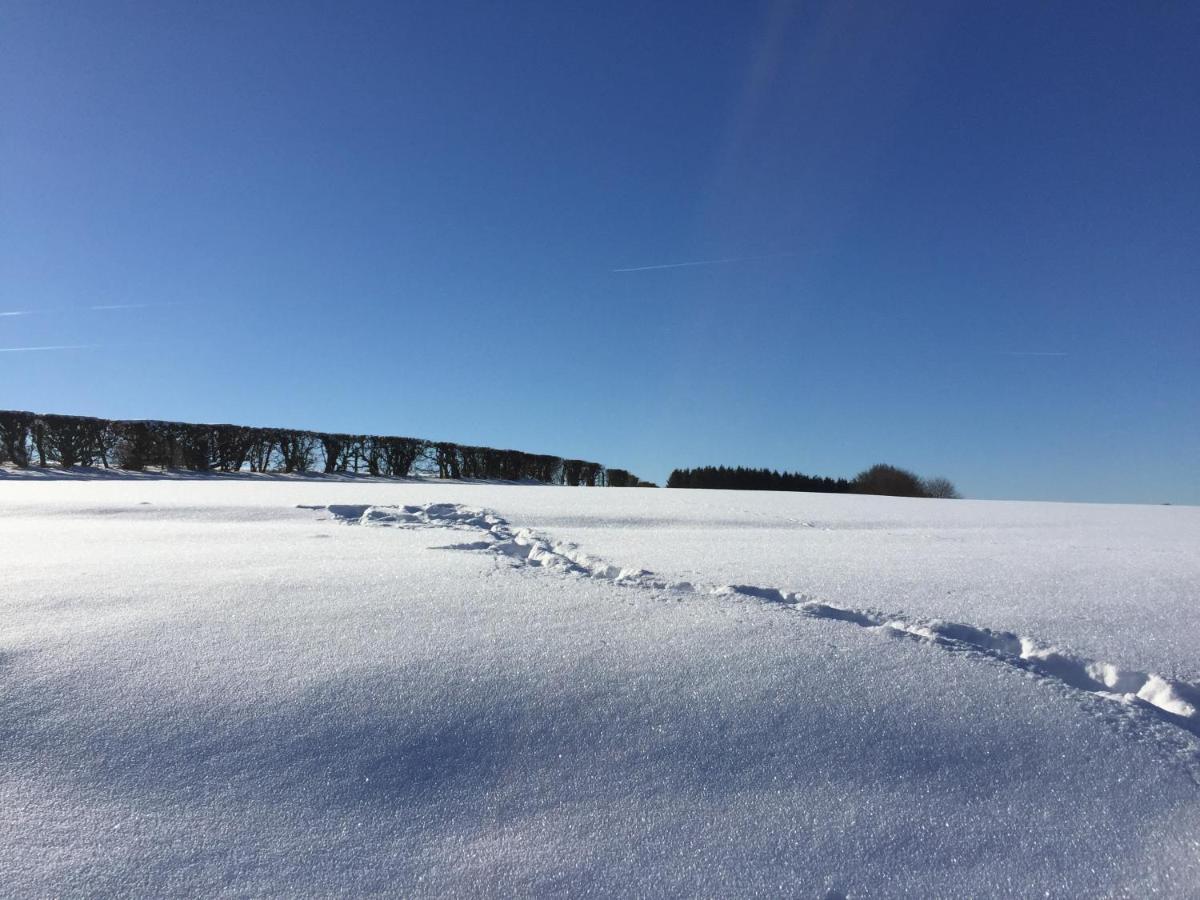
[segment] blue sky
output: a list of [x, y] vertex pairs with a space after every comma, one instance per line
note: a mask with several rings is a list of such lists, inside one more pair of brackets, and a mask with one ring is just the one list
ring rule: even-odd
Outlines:
[[0, 313], [0, 360], [0, 407], [415, 435], [591, 458], [661, 481], [672, 467], [726, 462], [844, 476], [880, 460], [950, 477], [974, 497], [1200, 502], [1200, 6], [1181, 3], [844, 3], [516, 4], [0, 3]]

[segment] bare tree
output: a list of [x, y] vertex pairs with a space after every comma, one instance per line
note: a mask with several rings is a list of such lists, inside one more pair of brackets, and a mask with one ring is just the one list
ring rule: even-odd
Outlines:
[[469, 446], [404, 437], [318, 433], [289, 429], [149, 420], [130, 421], [0, 410], [0, 462], [6, 459], [19, 466], [31, 465], [35, 453], [39, 467], [56, 460], [62, 466], [116, 465], [129, 470], [182, 468], [197, 471], [239, 472], [245, 467], [256, 474], [275, 470], [290, 473], [310, 471], [319, 462], [326, 472], [349, 471], [403, 478], [413, 471], [450, 479], [481, 478], [591, 486], [622, 483], [643, 485], [633, 474], [617, 469], [610, 475], [600, 463], [480, 446]]
[[161, 460], [160, 445], [156, 434], [149, 423], [142, 421], [118, 421], [113, 423], [112, 428], [115, 439], [114, 444], [114, 460], [121, 469], [140, 471]]
[[18, 467], [25, 468], [30, 465], [30, 433], [35, 417], [32, 413], [21, 411], [0, 411], [0, 458], [6, 458]]
[[250, 429], [240, 426], [224, 424], [209, 426], [209, 451], [211, 467], [223, 472], [236, 472], [241, 470], [249, 455], [253, 437]]
[[414, 464], [424, 449], [424, 442], [418, 439], [403, 437], [385, 437], [376, 439], [383, 455], [385, 475], [396, 477], [406, 477]]
[[933, 498], [952, 499], [960, 499], [961, 495], [951, 481], [944, 477], [936, 476], [922, 480], [926, 496]]
[[924, 485], [919, 477], [910, 471], [886, 464], [877, 464], [858, 474], [853, 483], [855, 493], [907, 497], [926, 497]]
[[336, 472], [339, 466], [347, 438], [345, 435], [322, 433], [318, 435], [321, 443], [324, 462], [324, 473], [331, 474]]
[[90, 466], [101, 456], [103, 443], [102, 436], [106, 424], [104, 420], [78, 416], [44, 415], [41, 420], [43, 430], [42, 438], [52, 454], [65, 469], [78, 465]]
[[282, 470], [287, 473], [311, 471], [318, 442], [317, 437], [312, 433], [279, 428], [276, 433], [276, 438]]

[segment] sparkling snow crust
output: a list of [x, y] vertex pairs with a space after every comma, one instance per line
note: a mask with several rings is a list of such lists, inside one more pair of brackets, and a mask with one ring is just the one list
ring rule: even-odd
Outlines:
[[1196, 896], [1200, 878], [1200, 717], [1200, 509], [904, 500], [832, 496], [286, 479], [0, 480], [0, 895], [583, 895], [871, 897]]

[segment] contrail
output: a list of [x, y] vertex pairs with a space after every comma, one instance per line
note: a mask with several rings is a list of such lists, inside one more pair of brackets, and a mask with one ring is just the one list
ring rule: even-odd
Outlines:
[[178, 302], [168, 302], [166, 303], [125, 303], [101, 304], [77, 307], [65, 307], [36, 310], [22, 310], [0, 311], [0, 317], [12, 317], [44, 314], [66, 314], [83, 311], [112, 311], [172, 307], [184, 305]]
[[178, 303], [119, 303], [113, 304], [94, 305], [87, 307], [88, 310], [97, 311], [139, 309], [165, 307], [182, 305]]
[[615, 273], [623, 273], [689, 267], [705, 266], [768, 259], [790, 256], [794, 253], [780, 253], [763, 255], [726, 258], [640, 266], [636, 267], [616, 268], [609, 271]]
[[0, 348], [0, 353], [19, 352], [28, 352], [51, 351], [91, 349], [98, 345], [49, 345], [44, 346], [12, 347]]

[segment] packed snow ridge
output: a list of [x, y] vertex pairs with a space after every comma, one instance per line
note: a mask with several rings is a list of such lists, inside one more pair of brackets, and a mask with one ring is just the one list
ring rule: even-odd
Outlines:
[[1147, 672], [1127, 670], [1110, 663], [1089, 659], [1025, 636], [943, 620], [919, 620], [884, 614], [875, 610], [840, 607], [799, 592], [749, 585], [705, 585], [666, 580], [645, 569], [619, 567], [581, 552], [576, 544], [552, 540], [529, 529], [516, 529], [495, 513], [459, 504], [431, 503], [412, 506], [334, 505], [301, 507], [327, 511], [336, 519], [347, 524], [383, 527], [456, 529], [477, 533], [481, 539], [442, 548], [489, 552], [517, 564], [539, 567], [659, 592], [744, 597], [775, 604], [805, 616], [846, 622], [891, 636], [912, 638], [951, 650], [978, 652], [1041, 677], [1052, 679], [1126, 707], [1144, 709], [1200, 737], [1200, 685]]

